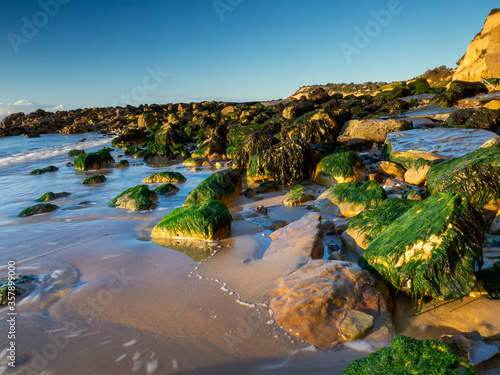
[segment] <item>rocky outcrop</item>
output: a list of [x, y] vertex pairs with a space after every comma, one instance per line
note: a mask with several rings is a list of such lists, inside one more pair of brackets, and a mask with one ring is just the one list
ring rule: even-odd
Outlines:
[[469, 46], [465, 56], [461, 59], [452, 80], [475, 81], [481, 81], [482, 78], [500, 78], [500, 9], [495, 9], [489, 15], [486, 20], [482, 30], [474, 39]]

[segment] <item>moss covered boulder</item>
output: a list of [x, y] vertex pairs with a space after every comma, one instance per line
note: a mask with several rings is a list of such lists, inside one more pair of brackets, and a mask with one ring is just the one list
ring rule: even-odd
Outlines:
[[137, 146], [147, 141], [149, 137], [147, 133], [143, 130], [137, 129], [128, 129], [112, 140], [112, 147], [122, 147], [128, 144], [132, 144]]
[[51, 212], [58, 208], [58, 206], [50, 203], [42, 203], [27, 208], [22, 211], [18, 214], [18, 217], [25, 217], [39, 214]]
[[300, 185], [296, 185], [290, 189], [290, 190], [285, 196], [283, 203], [286, 206], [295, 206], [310, 200], [314, 200], [316, 196], [312, 193], [308, 192], [306, 188]]
[[157, 143], [151, 143], [144, 152], [143, 156], [145, 163], [163, 163], [172, 159], [173, 159], [173, 153], [169, 147], [163, 144]]
[[180, 189], [176, 186], [170, 183], [167, 183], [155, 188], [155, 192], [159, 195], [163, 195], [168, 196], [176, 194]]
[[30, 175], [40, 175], [49, 172], [55, 172], [59, 170], [60, 169], [52, 165], [41, 169], [36, 169], [30, 172]]
[[376, 181], [366, 181], [361, 183], [355, 182], [349, 182], [336, 185], [323, 192], [314, 203], [313, 206], [316, 211], [327, 214], [331, 214], [337, 216], [342, 216], [351, 217], [356, 215], [368, 208], [374, 207], [381, 203], [386, 197], [385, 191], [378, 185]]
[[433, 166], [427, 173], [427, 184], [429, 192], [433, 193], [438, 192], [462, 193], [467, 196], [472, 203], [478, 207], [482, 207], [489, 203], [498, 205], [500, 202], [500, 147], [496, 146], [482, 148], [460, 157], [455, 158]]
[[138, 185], [134, 187], [126, 190], [112, 200], [107, 206], [131, 210], [148, 210], [156, 207], [156, 202], [155, 202], [158, 197], [157, 193], [151, 190], [145, 185]]
[[121, 160], [117, 163], [116, 163], [111, 167], [116, 168], [124, 168], [129, 167], [129, 163], [130, 164], [128, 160], [122, 159], [124, 160]]
[[479, 372], [471, 365], [456, 355], [454, 352], [447, 344], [428, 339], [426, 340], [418, 340], [404, 336], [396, 336], [389, 347], [385, 347], [365, 357], [354, 361], [342, 372], [342, 375], [411, 375], [415, 374], [424, 375], [435, 375], [439, 374], [448, 375], [458, 374], [479, 375]]
[[227, 169], [225, 170], [214, 173], [201, 182], [188, 196], [183, 206], [193, 205], [201, 202], [207, 199], [216, 199], [230, 206], [234, 201], [242, 192], [242, 177], [239, 169]]
[[183, 165], [189, 167], [193, 167], [210, 166], [211, 164], [208, 159], [209, 158], [201, 157], [194, 157], [184, 160]]
[[255, 155], [261, 152], [274, 148], [275, 145], [279, 143], [278, 139], [267, 134], [257, 132], [251, 134], [245, 138], [243, 142], [240, 143], [234, 157], [234, 162], [237, 167], [242, 168], [247, 168], [250, 158]]
[[232, 218], [226, 205], [219, 200], [211, 199], [207, 199], [203, 201], [189, 206], [185, 206], [175, 209], [167, 215], [152, 229], [152, 238], [186, 238], [208, 240], [217, 240], [228, 236], [230, 232]]
[[63, 197], [69, 196], [71, 194], [67, 192], [52, 193], [54, 192], [46, 192], [48, 193], [44, 193], [40, 198], [36, 199], [36, 201], [41, 202], [46, 202], [50, 201]]
[[181, 173], [173, 171], [166, 171], [164, 172], [156, 173], [149, 176], [142, 180], [142, 183], [178, 183], [186, 181], [186, 179]]
[[96, 184], [103, 183], [106, 181], [106, 177], [103, 175], [96, 175], [85, 178], [82, 182], [82, 184]]
[[96, 152], [86, 153], [79, 156], [74, 160], [74, 166], [75, 170], [87, 170], [100, 169], [106, 167], [108, 164], [116, 162], [111, 155], [109, 149], [105, 148]]
[[481, 285], [491, 298], [496, 299], [500, 299], [500, 261], [488, 267], [482, 268], [478, 274], [479, 284]]
[[375, 207], [366, 210], [350, 219], [347, 231], [343, 232], [340, 238], [348, 250], [359, 255], [363, 255], [363, 252], [374, 239], [389, 225], [396, 219], [418, 203], [414, 200], [395, 198], [391, 198], [385, 200]]
[[68, 152], [68, 157], [77, 157], [77, 156], [85, 154], [85, 151], [82, 149], [73, 149]]
[[475, 268], [482, 257], [482, 246], [484, 242], [484, 219], [482, 213], [471, 205], [465, 196], [459, 194], [437, 193], [418, 203], [396, 219], [388, 226], [372, 241], [359, 260], [361, 266], [379, 274], [396, 288], [414, 296], [422, 296], [426, 295], [439, 299], [446, 300], [459, 298], [468, 294], [476, 284]]
[[339, 183], [350, 182], [360, 182], [366, 172], [365, 165], [363, 161], [354, 151], [336, 153], [322, 158], [316, 167], [313, 177], [313, 181], [321, 185], [330, 187]]

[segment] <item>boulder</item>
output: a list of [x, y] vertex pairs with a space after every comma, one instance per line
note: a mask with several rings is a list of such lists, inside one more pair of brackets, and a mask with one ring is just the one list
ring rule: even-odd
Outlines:
[[236, 166], [242, 168], [247, 168], [248, 166], [249, 159], [253, 156], [259, 153], [273, 148], [277, 144], [279, 143], [279, 140], [269, 135], [258, 132], [251, 134], [245, 138], [243, 142], [239, 145], [234, 157], [234, 161]]
[[181, 173], [173, 171], [164, 171], [166, 172], [161, 172], [152, 174], [142, 180], [142, 183], [179, 183], [184, 182], [187, 180], [186, 179]]
[[148, 140], [148, 134], [144, 130], [138, 129], [128, 129], [116, 137], [112, 141], [112, 147], [120, 147], [124, 146], [128, 143], [133, 145], [138, 146], [142, 144]]
[[360, 266], [378, 274], [395, 287], [416, 297], [425, 295], [444, 300], [456, 299], [466, 295], [472, 290], [476, 283], [475, 268], [482, 257], [483, 233], [484, 219], [482, 213], [469, 203], [466, 197], [460, 194], [436, 193], [423, 201], [419, 202], [388, 225], [368, 246], [359, 261]]
[[330, 187], [336, 184], [340, 183], [356, 181], [357, 182], [362, 181], [363, 177], [366, 173], [365, 165], [362, 159], [360, 159], [356, 153], [349, 150], [348, 152], [341, 152], [332, 154], [325, 157], [317, 164], [313, 177], [314, 182], [321, 185]]
[[500, 299], [500, 262], [497, 262], [488, 267], [482, 268], [478, 274], [479, 283], [492, 299]]
[[106, 177], [103, 175], [96, 175], [85, 178], [82, 182], [82, 184], [94, 184], [103, 183], [106, 181]]
[[176, 194], [180, 189], [176, 186], [170, 183], [167, 183], [155, 188], [155, 192], [159, 195], [163, 195], [168, 196]]
[[30, 175], [40, 175], [49, 172], [54, 172], [59, 170], [60, 169], [52, 165], [41, 169], [36, 169], [30, 172]]
[[138, 185], [134, 187], [126, 190], [112, 200], [107, 206], [131, 210], [148, 210], [156, 207], [156, 202], [155, 202], [158, 197], [156, 193], [152, 191], [145, 185]]
[[389, 347], [385, 347], [363, 358], [354, 361], [341, 373], [344, 375], [394, 375], [419, 374], [423, 375], [438, 374], [458, 374], [479, 375], [479, 373], [473, 366], [457, 355], [457, 351], [444, 343], [436, 341], [430, 339], [420, 340], [404, 336], [396, 336]]
[[183, 161], [183, 165], [189, 167], [198, 167], [206, 165], [207, 161], [209, 164], [209, 162], [208, 158], [202, 157], [192, 157], [194, 158], [189, 158]]
[[500, 205], [500, 147], [496, 146], [482, 148], [464, 155], [433, 166], [427, 173], [427, 186], [430, 193], [442, 192], [457, 193], [463, 193], [476, 207], [482, 207], [488, 204]]
[[406, 170], [398, 164], [386, 161], [381, 161], [374, 164], [370, 167], [373, 173], [376, 173], [382, 176], [391, 177], [391, 178], [396, 177], [404, 177]]
[[464, 126], [467, 128], [488, 130], [493, 132], [497, 132], [500, 127], [500, 111], [484, 108], [480, 108], [472, 114], [472, 116], [468, 118]]
[[322, 259], [324, 250], [323, 247], [323, 235], [321, 223], [321, 216], [316, 213], [308, 213], [298, 220], [284, 227], [273, 232], [270, 236], [272, 240], [271, 244], [265, 252], [263, 258], [287, 257], [288, 258], [300, 256], [303, 264], [312, 259]]
[[175, 209], [164, 217], [153, 229], [151, 234], [153, 238], [184, 238], [208, 240], [217, 240], [228, 236], [230, 232], [232, 218], [226, 205], [219, 200], [211, 199], [207, 199], [189, 206], [185, 206]]
[[298, 270], [277, 280], [274, 287], [270, 292], [270, 306], [274, 313], [274, 318], [277, 324], [299, 339], [304, 340], [322, 349], [328, 349], [346, 341], [358, 339], [374, 328], [376, 321], [378, 326], [385, 325], [387, 331], [392, 332], [391, 317], [391, 305], [389, 292], [382, 283], [377, 283], [373, 276], [353, 263], [341, 261], [311, 260]]
[[445, 92], [437, 95], [432, 99], [431, 103], [434, 103], [444, 107], [449, 107], [453, 106], [457, 104], [459, 100], [469, 97], [472, 97], [479, 94], [488, 92], [487, 88], [482, 82], [477, 82], [453, 81]]
[[115, 161], [111, 155], [109, 149], [105, 148], [96, 152], [86, 153], [79, 156], [74, 160], [74, 166], [75, 170], [86, 170], [99, 169], [103, 168], [107, 166], [111, 163], [114, 163]]
[[338, 134], [342, 126], [332, 120], [322, 119], [313, 120], [309, 119], [302, 123], [299, 122], [288, 126], [283, 126], [280, 133], [283, 140], [289, 140], [299, 138], [301, 138], [312, 144], [321, 143], [336, 140]]
[[44, 194], [39, 198], [35, 200], [39, 202], [46, 202], [50, 201], [63, 197], [69, 196], [71, 194], [67, 192], [52, 193], [54, 192], [48, 192]]
[[272, 180], [262, 182], [255, 190], [256, 194], [262, 194], [271, 192], [275, 192], [280, 190], [280, 186], [277, 182]]
[[68, 157], [76, 157], [80, 155], [85, 154], [85, 151], [81, 149], [73, 149], [68, 152]]
[[349, 182], [336, 185], [323, 192], [313, 204], [313, 209], [319, 212], [336, 216], [340, 216], [351, 217], [356, 215], [368, 208], [374, 207], [382, 202], [386, 197], [385, 191], [378, 185], [376, 181], [366, 181], [361, 183], [355, 182]]
[[344, 125], [338, 138], [338, 141], [344, 143], [349, 146], [368, 144], [375, 142], [384, 143], [389, 133], [412, 129], [412, 123], [408, 121], [391, 119], [387, 120], [369, 119], [371, 120], [351, 120]]
[[172, 159], [173, 157], [173, 153], [169, 147], [159, 143], [151, 143], [144, 152], [143, 156], [145, 163], [163, 163]]
[[123, 168], [128, 167], [130, 163], [129, 162], [129, 161], [124, 159], [122, 160], [121, 160], [117, 163], [116, 163], [111, 167], [116, 168]]
[[25, 217], [39, 214], [51, 212], [58, 208], [58, 206], [50, 203], [40, 203], [22, 210], [18, 215], [18, 217]]
[[404, 173], [404, 179], [407, 183], [415, 185], [423, 185], [426, 181], [426, 176], [431, 167], [430, 165], [423, 165], [419, 166], [416, 166], [409, 169]]
[[426, 78], [422, 77], [420, 77], [415, 80], [415, 81], [408, 83], [408, 87], [412, 93], [413, 94], [418, 95], [426, 93], [428, 93], [430, 89], [430, 85]]
[[300, 185], [296, 185], [290, 189], [290, 190], [285, 196], [283, 203], [286, 206], [295, 206], [310, 200], [314, 200], [316, 196], [312, 193], [308, 193], [306, 188]]
[[188, 196], [184, 204], [184, 206], [194, 205], [207, 199], [214, 199], [222, 202], [229, 206], [234, 203], [235, 199], [242, 193], [242, 177], [238, 169], [227, 169], [225, 170], [216, 172], [209, 176], [198, 185]]
[[145, 113], [139, 116], [138, 117], [138, 125], [140, 128], [144, 127], [148, 127], [154, 125], [157, 120], [153, 113]]
[[245, 218], [245, 220], [262, 227], [268, 229], [272, 231], [275, 231], [286, 226], [290, 224], [290, 223], [284, 220], [272, 218], [267, 215], [259, 215], [255, 216], [250, 216]]
[[475, 110], [473, 109], [460, 109], [450, 114], [449, 118], [444, 122], [443, 127], [454, 128], [465, 128], [465, 124], [470, 117], [474, 114]]

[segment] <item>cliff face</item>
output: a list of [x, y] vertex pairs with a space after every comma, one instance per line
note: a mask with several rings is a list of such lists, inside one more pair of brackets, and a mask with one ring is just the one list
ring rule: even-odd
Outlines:
[[469, 46], [465, 55], [461, 60], [452, 80], [475, 81], [479, 81], [483, 78], [500, 78], [500, 9], [494, 9], [489, 15], [486, 20], [483, 29], [474, 39]]

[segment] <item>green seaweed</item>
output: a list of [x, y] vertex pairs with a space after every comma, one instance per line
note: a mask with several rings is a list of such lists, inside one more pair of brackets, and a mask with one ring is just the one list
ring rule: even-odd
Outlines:
[[142, 182], [145, 183], [173, 183], [171, 182], [179, 183], [184, 182], [187, 180], [186, 179], [181, 173], [173, 171], [164, 171], [166, 172], [161, 172], [152, 174], [145, 178]]
[[209, 176], [198, 185], [188, 196], [184, 204], [184, 206], [194, 205], [208, 199], [220, 200], [226, 204], [232, 204], [237, 195], [241, 194], [242, 178], [238, 169], [227, 169], [225, 170], [216, 172]]
[[170, 183], [167, 183], [155, 188], [155, 192], [159, 195], [163, 195], [167, 196], [176, 194], [180, 189], [176, 186]]
[[479, 373], [474, 367], [456, 355], [447, 344], [428, 339], [424, 340], [418, 340], [404, 336], [396, 336], [389, 347], [385, 347], [363, 358], [353, 361], [342, 373], [342, 375], [411, 375], [415, 374], [424, 375], [478, 375]]
[[42, 202], [46, 202], [51, 201], [57, 199], [61, 197], [65, 197], [71, 194], [67, 192], [52, 193], [54, 192], [48, 192], [46, 193], [45, 193], [39, 198], [34, 201]]
[[85, 151], [80, 149], [73, 149], [68, 152], [68, 157], [77, 157], [77, 156], [85, 154]]
[[146, 150], [144, 152], [143, 157], [145, 162], [156, 162], [166, 160], [171, 160], [173, 157], [173, 153], [169, 147], [163, 144], [157, 143], [150, 143]]
[[397, 289], [407, 292], [416, 298], [426, 295], [443, 300], [456, 299], [468, 294], [476, 284], [475, 267], [482, 264], [482, 246], [484, 242], [484, 219], [482, 213], [469, 203], [466, 197], [460, 194], [437, 193], [418, 203], [396, 219], [372, 241], [359, 260], [360, 266], [380, 275]]
[[327, 191], [337, 198], [339, 203], [348, 202], [361, 205], [366, 208], [370, 208], [381, 203], [386, 197], [385, 191], [378, 185], [376, 181], [366, 181], [362, 182], [349, 182], [338, 184], [328, 189]]
[[41, 169], [36, 169], [30, 172], [30, 175], [40, 175], [49, 172], [55, 172], [59, 170], [60, 169], [52, 165]]
[[58, 206], [50, 203], [41, 203], [27, 208], [21, 211], [18, 215], [18, 217], [25, 217], [40, 214], [49, 212], [53, 211], [58, 208]]
[[227, 137], [230, 144], [234, 146], [238, 146], [244, 141], [246, 137], [255, 132], [260, 132], [265, 126], [265, 124], [250, 124], [252, 125], [241, 126], [233, 129], [228, 132]]
[[106, 177], [103, 175], [95, 175], [84, 179], [82, 182], [82, 184], [94, 184], [103, 183], [106, 181]]
[[84, 170], [99, 169], [105, 166], [110, 163], [114, 163], [115, 161], [111, 155], [108, 148], [104, 148], [96, 152], [86, 153], [78, 156], [74, 161], [74, 166], [75, 170]]
[[135, 210], [147, 210], [156, 206], [155, 202], [152, 200], [157, 199], [157, 194], [149, 189], [147, 185], [138, 185], [128, 189], [123, 192], [113, 199], [107, 206], [113, 207], [117, 207], [122, 208], [125, 202], [124, 208]]
[[319, 173], [323, 173], [329, 176], [336, 177], [340, 177], [343, 179], [351, 177], [354, 175], [356, 169], [363, 168], [364, 170], [364, 163], [355, 152], [350, 150], [347, 152], [341, 152], [332, 154], [325, 157], [321, 159], [316, 168], [315, 176], [319, 174]]
[[285, 196], [283, 203], [286, 206], [292, 206], [299, 205], [306, 201], [315, 199], [314, 194], [308, 194], [307, 189], [300, 185], [294, 185]]

